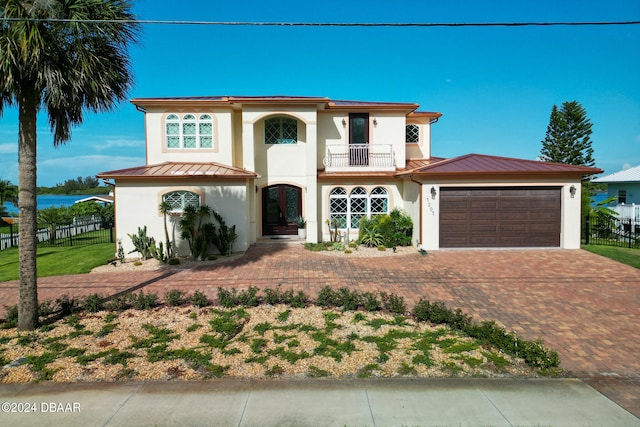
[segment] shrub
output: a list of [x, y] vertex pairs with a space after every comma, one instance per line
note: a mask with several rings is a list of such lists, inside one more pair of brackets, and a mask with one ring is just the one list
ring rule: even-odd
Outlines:
[[70, 297], [66, 293], [59, 298], [55, 300], [62, 315], [65, 316], [71, 314], [79, 309], [79, 304], [77, 299]]
[[2, 328], [7, 329], [13, 328], [13, 327], [17, 326], [18, 320], [18, 305], [7, 306], [5, 305], [6, 314], [6, 318], [4, 323], [2, 324]]
[[361, 219], [359, 239], [365, 245], [372, 247], [383, 245], [387, 247], [406, 246], [411, 245], [411, 240], [413, 229], [413, 224], [411, 218], [399, 209], [394, 209], [388, 214], [380, 215], [376, 215], [369, 219]]
[[406, 304], [404, 300], [404, 297], [393, 294], [388, 294], [385, 292], [381, 292], [381, 298], [385, 309], [392, 313], [397, 314], [404, 314], [407, 309]]
[[171, 265], [179, 265], [180, 263], [180, 259], [176, 258], [171, 258], [168, 260], [168, 264]]
[[351, 311], [356, 310], [360, 306], [362, 302], [362, 298], [360, 294], [357, 290], [351, 291], [347, 288], [342, 288], [338, 289], [337, 296], [338, 300], [335, 302], [345, 311]]
[[41, 302], [38, 307], [38, 313], [39, 317], [43, 317], [45, 318], [53, 314], [56, 310], [54, 303], [50, 300], [46, 300], [42, 302]]
[[303, 308], [307, 306], [310, 300], [310, 299], [303, 291], [299, 291], [290, 299], [289, 303], [291, 307], [296, 308]]
[[153, 308], [157, 307], [158, 303], [158, 298], [157, 294], [150, 292], [146, 294], [142, 291], [135, 296], [133, 303], [133, 307], [139, 310], [144, 310]]
[[84, 309], [89, 312], [93, 313], [104, 310], [104, 304], [102, 296], [96, 293], [86, 296], [83, 303]]
[[165, 292], [164, 296], [164, 300], [167, 305], [172, 306], [181, 306], [184, 302], [184, 298], [185, 294], [182, 290], [172, 289], [174, 290], [169, 290]]
[[330, 286], [324, 286], [319, 292], [316, 300], [316, 304], [321, 307], [335, 307], [337, 303], [338, 297]]
[[362, 299], [365, 310], [370, 312], [374, 311], [378, 311], [382, 308], [382, 304], [380, 300], [376, 294], [371, 292], [366, 292], [362, 294]]
[[127, 310], [133, 306], [133, 303], [136, 298], [132, 293], [124, 293], [113, 298], [105, 304], [108, 310], [121, 311]]
[[189, 298], [190, 302], [194, 305], [201, 308], [207, 306], [211, 303], [210, 302], [206, 296], [205, 294], [198, 290], [196, 290]]
[[250, 286], [247, 290], [237, 291], [236, 289], [226, 290], [220, 287], [218, 289], [218, 300], [221, 307], [230, 308], [240, 305], [245, 306], [256, 306], [260, 304], [260, 299], [257, 294], [259, 290], [257, 287]]

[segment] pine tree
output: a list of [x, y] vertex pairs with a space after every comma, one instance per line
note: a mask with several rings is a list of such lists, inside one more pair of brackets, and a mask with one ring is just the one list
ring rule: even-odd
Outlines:
[[592, 131], [592, 124], [588, 118], [585, 110], [577, 101], [563, 102], [559, 110], [555, 104], [552, 108], [549, 124], [542, 145], [540, 158], [544, 161], [563, 163], [572, 165], [595, 166], [592, 144], [590, 138]]

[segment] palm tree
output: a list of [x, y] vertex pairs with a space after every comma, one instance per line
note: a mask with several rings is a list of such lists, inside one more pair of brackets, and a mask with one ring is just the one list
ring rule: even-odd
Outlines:
[[126, 98], [126, 94], [132, 83], [128, 53], [128, 47], [137, 40], [139, 27], [130, 11], [131, 5], [125, 0], [0, 0], [0, 76], [0, 115], [5, 106], [17, 106], [19, 115], [18, 156], [19, 215], [20, 219], [19, 239], [20, 277], [19, 281], [18, 330], [32, 330], [37, 326], [36, 225], [37, 208], [36, 199], [36, 120], [39, 110], [46, 109], [55, 146], [71, 140], [71, 126], [82, 124], [84, 111], [98, 112], [109, 111]]
[[5, 214], [4, 202], [9, 202], [18, 207], [18, 193], [17, 186], [12, 185], [11, 181], [7, 180], [0, 180], [0, 216]]
[[166, 250], [167, 259], [173, 258], [172, 243], [169, 237], [168, 227], [167, 222], [168, 215], [170, 215], [172, 208], [171, 204], [166, 201], [160, 202], [159, 209], [160, 213], [163, 215], [164, 223], [164, 227]]

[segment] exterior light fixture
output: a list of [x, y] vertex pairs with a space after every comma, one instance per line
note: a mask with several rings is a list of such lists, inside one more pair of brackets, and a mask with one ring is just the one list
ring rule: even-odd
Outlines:
[[571, 197], [572, 198], [574, 198], [577, 190], [575, 186], [573, 185], [571, 185], [570, 189], [569, 189]]
[[377, 126], [378, 123], [377, 118], [373, 118], [373, 122], [374, 126]]
[[432, 186], [430, 192], [433, 200], [434, 198], [435, 200], [435, 198], [437, 194], [436, 190], [434, 186]]
[[346, 126], [347, 123], [345, 117], [344, 119], [343, 117], [342, 122], [343, 127], [347, 127]]

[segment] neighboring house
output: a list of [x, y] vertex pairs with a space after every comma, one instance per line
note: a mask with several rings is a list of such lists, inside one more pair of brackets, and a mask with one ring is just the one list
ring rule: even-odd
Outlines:
[[[138, 227], [148, 226], [148, 234], [162, 241], [164, 220], [157, 207], [163, 200], [171, 203], [177, 215], [187, 205], [207, 205], [220, 213], [228, 225], [236, 225], [239, 236], [233, 250], [244, 250], [258, 240], [297, 233], [295, 220], [300, 214], [307, 220], [307, 242], [329, 240], [328, 221], [337, 220], [342, 233], [357, 239], [360, 218], [402, 209], [414, 220], [413, 242], [429, 250], [458, 247], [543, 247], [580, 248], [580, 196], [582, 175], [602, 172], [594, 168], [473, 154], [450, 159], [434, 157], [431, 152], [431, 127], [442, 115], [436, 112], [420, 112], [416, 103], [339, 101], [321, 97], [224, 97], [134, 98], [132, 102], [145, 115], [146, 137], [146, 165], [100, 173], [97, 177], [115, 181], [117, 238], [121, 239], [127, 252], [134, 249], [127, 234], [136, 234]], [[186, 253], [185, 242], [177, 242], [181, 253]]]
[[114, 203], [114, 198], [113, 194], [109, 194], [111, 195], [96, 195], [81, 199], [74, 202], [75, 204], [90, 201], [101, 204], [103, 206], [109, 205]]
[[591, 180], [595, 183], [604, 183], [608, 184], [608, 198], [616, 198], [611, 208], [619, 213], [621, 218], [634, 218], [636, 222], [640, 222], [640, 166], [636, 166], [631, 168]]

